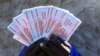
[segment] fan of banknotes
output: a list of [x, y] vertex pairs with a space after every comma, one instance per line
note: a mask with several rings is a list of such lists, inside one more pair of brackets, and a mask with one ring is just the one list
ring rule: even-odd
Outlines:
[[32, 43], [40, 39], [41, 38], [46, 37], [47, 39], [50, 34], [54, 34], [58, 36], [59, 36], [66, 41], [68, 41], [71, 36], [77, 28], [81, 23], [81, 21], [71, 13], [67, 10], [63, 9], [53, 6], [38, 6], [36, 7], [31, 8], [27, 9], [24, 9], [21, 14], [18, 15], [14, 17], [12, 23], [6, 28], [9, 30], [14, 34], [13, 38], [27, 46], [31, 45]]

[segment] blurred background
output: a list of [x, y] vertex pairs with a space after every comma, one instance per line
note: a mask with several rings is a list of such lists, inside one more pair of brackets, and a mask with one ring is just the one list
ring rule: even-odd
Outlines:
[[7, 26], [12, 22], [12, 18], [17, 15], [20, 14], [23, 9], [30, 8], [35, 6], [44, 5], [52, 5], [62, 8], [67, 9], [77, 17], [81, 20], [82, 20], [82, 24], [80, 26], [75, 32], [69, 41], [69, 42], [74, 44], [81, 54], [83, 56], [100, 56], [100, 0], [0, 0], [0, 56], [18, 56], [19, 53], [23, 45], [17, 41], [12, 38], [13, 34], [9, 31], [7, 30]]

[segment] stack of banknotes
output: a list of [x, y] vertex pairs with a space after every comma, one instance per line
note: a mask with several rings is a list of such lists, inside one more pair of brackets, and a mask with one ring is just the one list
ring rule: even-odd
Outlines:
[[31, 45], [33, 43], [41, 38], [46, 37], [47, 39], [50, 34], [54, 34], [58, 36], [59, 36], [66, 41], [68, 41], [69, 40], [71, 36], [81, 23], [81, 21], [71, 13], [67, 10], [63, 9], [53, 6], [49, 5], [51, 6], [39, 6], [27, 9], [22, 10], [22, 13], [14, 17], [12, 22], [11, 23], [7, 28], [9, 30], [14, 34], [13, 38], [27, 46]]

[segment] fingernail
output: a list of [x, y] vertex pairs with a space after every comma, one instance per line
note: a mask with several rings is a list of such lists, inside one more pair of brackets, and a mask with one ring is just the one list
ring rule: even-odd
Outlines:
[[40, 43], [40, 45], [42, 48], [44, 44], [42, 43]]

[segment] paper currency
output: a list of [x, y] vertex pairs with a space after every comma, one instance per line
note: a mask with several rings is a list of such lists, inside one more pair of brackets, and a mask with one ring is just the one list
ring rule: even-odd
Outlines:
[[[20, 39], [24, 39], [22, 40], [18, 40], [24, 43], [26, 43], [26, 45], [30, 45], [31, 44], [26, 38], [19, 28], [18, 27], [13, 21], [8, 27], [9, 30], [15, 35], [17, 35]], [[16, 37], [16, 39], [17, 39], [17, 38]]]
[[13, 20], [20, 29], [21, 31], [28, 40], [31, 44], [33, 42], [32, 35], [30, 28], [30, 26], [28, 22], [27, 21], [29, 20], [27, 20], [25, 15], [23, 14], [21, 14], [13, 18], [15, 20]]
[[23, 10], [22, 13], [17, 16], [13, 18], [13, 21], [8, 27], [9, 30], [14, 33], [14, 37], [13, 38], [24, 44], [28, 46], [41, 38], [44, 37], [49, 38], [47, 37], [51, 34], [54, 34], [59, 36], [66, 41], [68, 41], [69, 40], [71, 36], [75, 31], [81, 23], [81, 20], [80, 20], [67, 10], [63, 9], [53, 6], [37, 6], [37, 7], [26, 9]]

